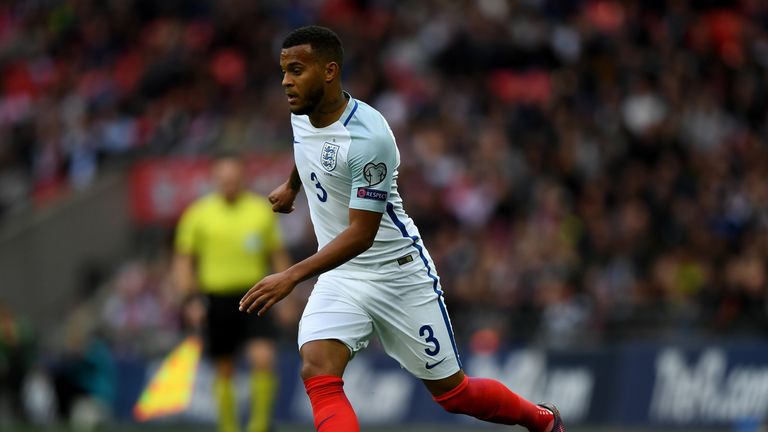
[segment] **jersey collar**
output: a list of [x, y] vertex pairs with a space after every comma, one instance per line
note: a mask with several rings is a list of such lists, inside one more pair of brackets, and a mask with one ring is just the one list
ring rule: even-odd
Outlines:
[[354, 114], [358, 106], [358, 102], [353, 98], [351, 96], [347, 91], [343, 91], [343, 95], [348, 101], [344, 111], [343, 112], [338, 121], [345, 126], [347, 125]]

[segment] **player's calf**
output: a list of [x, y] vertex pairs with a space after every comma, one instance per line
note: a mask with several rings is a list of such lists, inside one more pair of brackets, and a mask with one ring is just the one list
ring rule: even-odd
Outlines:
[[491, 379], [465, 377], [463, 381], [452, 390], [433, 399], [447, 411], [452, 413], [469, 415], [482, 420], [494, 423], [511, 425], [516, 424], [522, 425], [532, 432], [564, 432], [564, 427], [557, 431], [553, 431], [556, 421], [554, 411], [544, 407], [535, 405], [511, 391], [499, 382]]

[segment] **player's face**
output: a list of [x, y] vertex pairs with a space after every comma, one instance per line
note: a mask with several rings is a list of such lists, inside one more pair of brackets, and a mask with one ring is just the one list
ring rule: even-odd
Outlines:
[[242, 163], [238, 160], [234, 158], [226, 158], [216, 161], [213, 167], [213, 177], [216, 189], [219, 193], [228, 198], [235, 198], [239, 193], [243, 187], [244, 175], [244, 168]]
[[322, 100], [325, 94], [324, 65], [316, 59], [309, 44], [305, 44], [283, 49], [280, 56], [280, 66], [283, 72], [283, 78], [282, 83], [288, 100], [289, 108], [293, 114], [304, 115], [312, 113]]

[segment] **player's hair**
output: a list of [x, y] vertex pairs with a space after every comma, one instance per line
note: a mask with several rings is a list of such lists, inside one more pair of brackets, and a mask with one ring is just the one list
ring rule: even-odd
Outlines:
[[319, 56], [322, 60], [336, 62], [341, 69], [343, 62], [343, 48], [340, 40], [336, 33], [326, 27], [311, 25], [296, 29], [287, 35], [283, 42], [282, 47], [284, 49], [300, 45], [309, 44], [315, 54]]

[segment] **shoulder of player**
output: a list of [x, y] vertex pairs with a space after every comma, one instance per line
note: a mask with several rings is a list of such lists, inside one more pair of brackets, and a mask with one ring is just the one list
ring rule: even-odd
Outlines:
[[388, 124], [385, 118], [378, 110], [363, 102], [359, 102], [358, 108], [352, 116], [346, 127], [349, 132], [352, 139], [352, 143], [358, 142], [371, 143], [387, 146], [394, 145], [394, 141]]
[[388, 127], [386, 120], [382, 114], [379, 111], [368, 104], [362, 101], [356, 99], [352, 101], [358, 106], [353, 108], [349, 115], [347, 126], [358, 126], [379, 128], [382, 126]]

